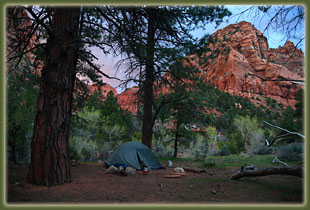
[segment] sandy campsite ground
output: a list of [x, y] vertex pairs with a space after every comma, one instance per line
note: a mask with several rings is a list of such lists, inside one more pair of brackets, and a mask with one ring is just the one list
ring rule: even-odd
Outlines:
[[149, 175], [136, 175], [121, 176], [117, 174], [107, 174], [101, 164], [97, 163], [78, 163], [76, 167], [72, 167], [72, 182], [62, 185], [54, 187], [39, 186], [28, 184], [26, 180], [28, 168], [27, 165], [10, 165], [8, 169], [7, 192], [6, 196], [8, 204], [71, 204], [226, 204], [233, 203], [237, 205], [241, 203], [252, 204], [303, 204], [303, 179], [297, 177], [276, 175], [262, 177], [246, 178], [236, 181], [230, 180], [230, 176], [238, 170], [238, 168], [212, 168], [207, 170], [207, 173], [196, 173], [186, 171], [185, 176], [178, 178], [164, 178], [164, 176], [173, 172], [173, 168], [169, 168], [158, 170], [153, 170]]

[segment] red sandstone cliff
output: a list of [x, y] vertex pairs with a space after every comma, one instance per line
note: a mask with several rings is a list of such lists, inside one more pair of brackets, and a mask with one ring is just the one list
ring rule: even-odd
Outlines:
[[122, 109], [126, 110], [127, 109], [130, 113], [135, 114], [137, 113], [137, 96], [138, 88], [136, 87], [129, 88], [127, 89], [123, 92], [119, 94], [117, 92], [115, 88], [108, 84], [105, 84], [101, 86], [94, 84], [88, 86], [88, 89], [92, 95], [96, 89], [98, 91], [99, 87], [104, 96], [106, 97], [109, 92], [112, 91], [115, 97], [117, 97], [119, 103]]
[[94, 93], [96, 89], [97, 91], [100, 90], [101, 90], [102, 95], [106, 97], [109, 92], [112, 91], [115, 97], [118, 94], [115, 88], [110, 85], [106, 83], [100, 86], [96, 84], [89, 85], [88, 88], [90, 91], [90, 93]]
[[126, 110], [127, 109], [130, 113], [135, 114], [137, 113], [137, 99], [138, 87], [133, 87], [126, 90], [118, 95], [117, 94], [118, 102], [122, 109]]
[[[18, 6], [14, 7], [9, 7], [7, 8], [6, 40], [7, 47], [6, 51], [7, 65], [7, 69], [9, 72], [14, 69], [14, 65], [18, 62], [24, 63], [24, 60], [20, 60], [20, 55], [25, 54], [27, 60], [31, 63], [30, 69], [34, 74], [41, 75], [41, 71], [43, 67], [43, 61], [37, 59], [34, 53], [30, 51], [34, 47], [39, 44], [39, 40], [37, 39], [36, 34], [31, 33], [33, 25], [33, 23], [27, 12], [21, 7]], [[33, 64], [36, 64], [35, 67], [34, 69]]]
[[[259, 105], [265, 103], [262, 97], [268, 97], [276, 100], [286, 106], [295, 106], [295, 93], [304, 86], [302, 85], [286, 81], [265, 81], [261, 79], [272, 80], [283, 79], [300, 80], [304, 80], [304, 53], [300, 50], [296, 48], [292, 42], [287, 41], [285, 45], [276, 49], [269, 48], [267, 38], [250, 23], [243, 21], [237, 24], [233, 24], [219, 30], [212, 34], [208, 44], [205, 48], [205, 51], [199, 58], [196, 54], [188, 56], [192, 60], [191, 64], [198, 67], [205, 82], [210, 83], [220, 89], [233, 95], [237, 95], [247, 97], [255, 104]], [[119, 102], [122, 108], [127, 109], [133, 113], [136, 113], [137, 107], [135, 104], [136, 98], [135, 94], [138, 90], [134, 87], [118, 95]], [[162, 86], [161, 90], [156, 90], [155, 96], [158, 91], [166, 93], [170, 91], [166, 87]]]
[[[201, 71], [201, 75], [205, 81], [212, 84], [217, 87], [222, 91], [228, 92], [234, 95], [238, 95], [250, 98], [254, 103], [259, 103], [260, 100], [256, 101], [255, 98], [264, 95], [276, 100], [286, 106], [295, 106], [295, 92], [304, 86], [285, 81], [264, 81], [258, 77], [268, 79], [286, 79], [303, 80], [304, 72], [304, 53], [300, 50], [296, 48], [292, 42], [288, 41], [284, 46], [277, 49], [269, 49], [266, 37], [250, 23], [244, 21], [237, 24], [233, 24], [217, 31], [211, 35], [210, 44], [206, 46], [205, 51], [199, 59], [196, 55], [188, 56], [193, 59], [192, 64], [198, 66]], [[258, 75], [259, 77], [253, 76], [248, 74]]]
[[[205, 52], [199, 57], [195, 54], [188, 57], [192, 60], [191, 64], [198, 67], [205, 82], [210, 83], [220, 89], [233, 95], [237, 95], [247, 97], [253, 102], [258, 105], [264, 102], [263, 97], [268, 97], [276, 100], [286, 106], [295, 106], [295, 93], [304, 86], [302, 85], [286, 81], [265, 81], [261, 79], [272, 80], [283, 79], [304, 80], [304, 53], [300, 50], [296, 48], [292, 42], [288, 41], [284, 46], [277, 49], [272, 49], [268, 47], [267, 38], [250, 23], [244, 21], [237, 24], [233, 24], [219, 30], [212, 34], [208, 44], [205, 48]], [[127, 109], [132, 113], [136, 114], [137, 108], [136, 104], [138, 88], [133, 86], [117, 96], [119, 103], [123, 109]], [[160, 91], [165, 93], [170, 92], [164, 85]], [[116, 91], [113, 91], [116, 96]]]

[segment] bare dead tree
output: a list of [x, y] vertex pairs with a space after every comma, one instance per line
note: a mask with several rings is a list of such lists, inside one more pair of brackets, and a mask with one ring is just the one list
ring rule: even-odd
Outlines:
[[[244, 167], [240, 167], [242, 168], [235, 174], [230, 178], [233, 180], [237, 180], [244, 177], [254, 177], [258, 176], [275, 175], [279, 174], [282, 175], [290, 175], [300, 177], [304, 177], [303, 170], [304, 172], [304, 168], [302, 165], [294, 166], [289, 166], [285, 163], [281, 161], [279, 161], [276, 156], [276, 158], [272, 162], [277, 162], [286, 166], [282, 167], [275, 167], [259, 169], [251, 170], [244, 170]], [[282, 139], [289, 136], [296, 135], [301, 137], [305, 140], [305, 136], [303, 134], [296, 132], [288, 131], [288, 130], [272, 124], [266, 121], [264, 121], [264, 123], [272, 127], [286, 132], [287, 133], [278, 136], [273, 139], [270, 143], [268, 141], [268, 147], [269, 147], [274, 144], [276, 140]]]

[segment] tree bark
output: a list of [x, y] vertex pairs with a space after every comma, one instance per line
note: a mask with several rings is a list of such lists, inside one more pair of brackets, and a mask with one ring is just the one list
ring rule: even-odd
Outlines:
[[174, 156], [176, 159], [177, 155], [178, 149], [177, 151], [178, 145], [178, 141], [179, 131], [178, 133], [180, 124], [179, 114], [179, 110], [177, 113], [177, 123], [175, 136], [174, 149]]
[[253, 177], [259, 176], [274, 175], [280, 174], [281, 175], [290, 175], [299, 177], [303, 177], [303, 167], [299, 166], [295, 167], [277, 167], [267, 168], [255, 170], [244, 170], [240, 171], [232, 176], [231, 179], [233, 180], [237, 180], [244, 177], [248, 176]]
[[50, 186], [61, 184], [71, 181], [71, 176], [69, 154], [69, 133], [72, 99], [74, 87], [73, 88], [76, 73], [75, 69], [77, 64], [77, 36], [80, 8], [70, 8], [60, 7], [54, 9], [54, 14], [50, 33], [47, 42], [47, 46], [45, 54], [45, 61], [41, 79], [39, 96], [37, 104], [37, 111], [35, 120], [32, 140], [31, 145], [31, 162], [29, 167], [28, 180], [30, 183]]
[[152, 145], [153, 125], [152, 114], [153, 102], [153, 98], [154, 68], [154, 55], [155, 41], [154, 36], [155, 38], [155, 21], [152, 14], [153, 12], [153, 8], [149, 8], [148, 11], [149, 14], [148, 19], [148, 31], [147, 44], [146, 67], [146, 77], [144, 82], [143, 103], [142, 137], [142, 143], [149, 147], [151, 149]]

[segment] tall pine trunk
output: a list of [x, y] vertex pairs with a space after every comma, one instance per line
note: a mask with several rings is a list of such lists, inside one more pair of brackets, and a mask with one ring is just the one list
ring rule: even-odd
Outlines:
[[154, 41], [155, 33], [155, 25], [154, 21], [155, 21], [152, 14], [154, 9], [150, 8], [148, 10], [149, 15], [148, 20], [148, 29], [147, 46], [146, 69], [146, 77], [144, 83], [143, 105], [142, 138], [142, 143], [151, 148], [152, 146], [153, 124], [152, 116], [153, 100], [153, 94], [154, 72], [154, 57], [155, 39]]
[[179, 129], [180, 125], [179, 110], [177, 113], [177, 122], [175, 135], [174, 150], [174, 155], [175, 159], [177, 157], [178, 149], [178, 145]]
[[77, 63], [77, 41], [78, 37], [77, 33], [79, 18], [79, 8], [68, 8], [60, 7], [54, 9], [54, 14], [50, 33], [47, 42], [47, 46], [45, 54], [45, 61], [41, 79], [39, 96], [37, 104], [37, 111], [35, 120], [32, 140], [31, 145], [31, 162], [29, 168], [28, 179], [30, 183], [51, 186], [61, 184], [71, 181], [71, 176], [69, 154], [69, 133], [71, 109], [76, 67]]

